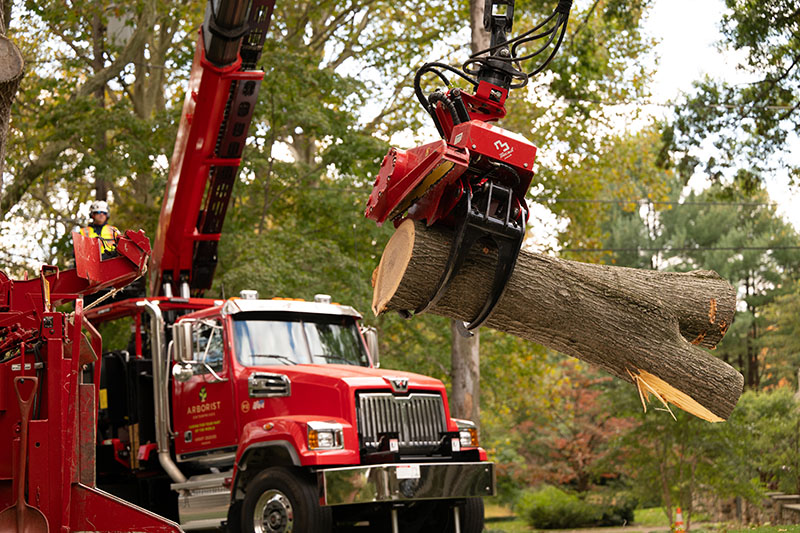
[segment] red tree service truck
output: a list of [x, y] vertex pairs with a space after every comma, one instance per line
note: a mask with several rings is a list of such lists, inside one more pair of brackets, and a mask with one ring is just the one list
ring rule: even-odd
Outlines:
[[176, 142], [150, 266], [150, 298], [133, 298], [89, 309], [85, 316], [95, 325], [125, 317], [133, 318], [134, 331], [128, 350], [104, 354], [100, 365], [97, 470], [98, 486], [129, 501], [179, 521], [184, 530], [227, 523], [229, 531], [315, 533], [344, 528], [402, 531], [452, 530], [479, 533], [483, 523], [482, 496], [494, 493], [494, 469], [478, 443], [474, 423], [451, 419], [443, 383], [421, 375], [377, 369], [377, 341], [373, 332], [362, 333], [359, 313], [320, 295], [315, 301], [260, 300], [251, 292], [227, 301], [199, 298], [210, 287], [216, 264], [217, 245], [263, 73], [255, 69], [272, 12], [272, 0], [212, 0], [207, 7]]

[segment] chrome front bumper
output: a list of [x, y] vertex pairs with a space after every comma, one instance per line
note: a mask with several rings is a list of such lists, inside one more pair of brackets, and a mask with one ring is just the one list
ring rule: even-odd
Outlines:
[[389, 464], [325, 469], [317, 472], [320, 504], [328, 506], [367, 503], [404, 501], [430, 499], [450, 499], [489, 496], [495, 494], [495, 477], [494, 464], [489, 462], [476, 463], [433, 463]]

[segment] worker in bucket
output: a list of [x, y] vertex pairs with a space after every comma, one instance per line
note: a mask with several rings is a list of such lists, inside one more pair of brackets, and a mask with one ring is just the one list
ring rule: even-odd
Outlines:
[[96, 238], [100, 241], [102, 256], [104, 259], [116, 255], [116, 247], [120, 234], [119, 230], [114, 226], [108, 224], [109, 210], [107, 201], [93, 201], [90, 210], [90, 215], [92, 222], [87, 226], [80, 230], [81, 235], [89, 237]]

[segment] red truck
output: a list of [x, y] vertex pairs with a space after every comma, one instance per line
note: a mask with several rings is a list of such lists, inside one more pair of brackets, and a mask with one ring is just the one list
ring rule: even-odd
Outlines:
[[[86, 317], [96, 324], [125, 316], [135, 316], [133, 352], [117, 351], [102, 355], [97, 466], [98, 487], [178, 521], [184, 529], [208, 528], [226, 521], [229, 531], [264, 532], [319, 532], [332, 530], [427, 531], [434, 529], [479, 533], [483, 526], [482, 496], [494, 494], [494, 468], [478, 445], [475, 425], [450, 417], [443, 383], [423, 375], [376, 368], [375, 331], [359, 327], [359, 313], [320, 294], [313, 302], [284, 299], [261, 300], [246, 292], [244, 297], [225, 300], [165, 297], [132, 299], [90, 310]], [[169, 327], [168, 316], [182, 315]]]
[[288, 299], [260, 300], [251, 292], [225, 301], [200, 297], [211, 287], [219, 238], [264, 72], [256, 69], [273, 8], [273, 0], [210, 0], [198, 42], [150, 264], [149, 298], [130, 298], [90, 309], [85, 316], [95, 325], [127, 317], [134, 329], [128, 348], [104, 354], [99, 366], [97, 484], [109, 492], [179, 522], [184, 529], [204, 528], [226, 523], [230, 532], [319, 532], [340, 530], [481, 532], [483, 524], [482, 496], [494, 494], [494, 468], [478, 445], [475, 424], [451, 419], [442, 382], [421, 375], [377, 369], [377, 341], [374, 331], [362, 332], [359, 313], [321, 296], [311, 303]]

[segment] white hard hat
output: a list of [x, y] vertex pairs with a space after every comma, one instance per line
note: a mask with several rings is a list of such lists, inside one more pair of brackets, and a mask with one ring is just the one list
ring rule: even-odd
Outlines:
[[98, 212], [107, 214], [108, 216], [109, 212], [108, 203], [105, 201], [94, 201], [91, 205], [90, 210], [90, 214], [98, 213]]

